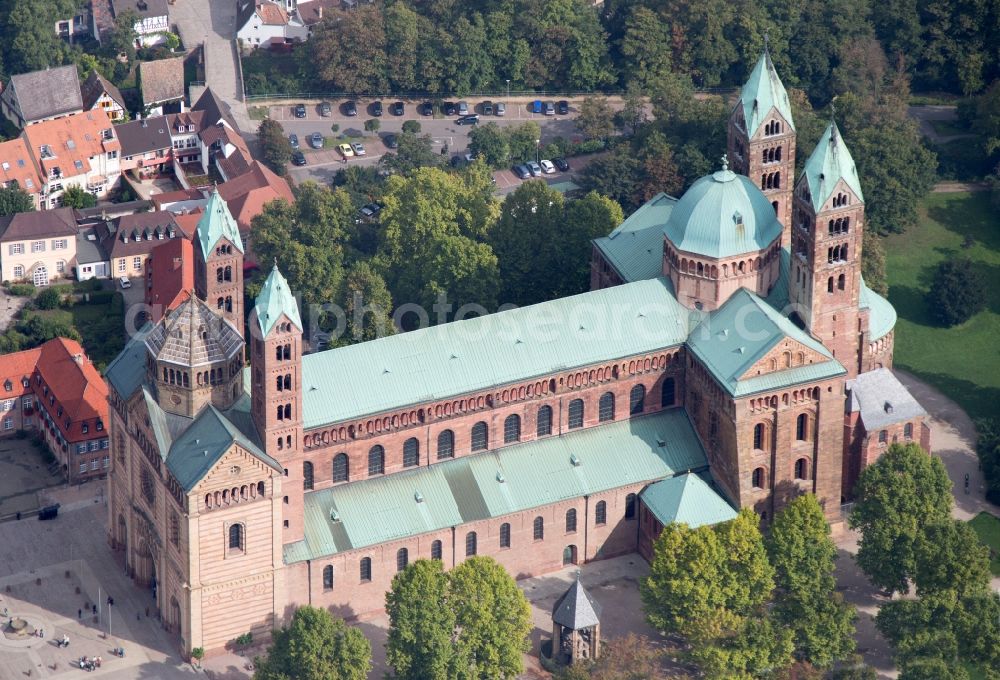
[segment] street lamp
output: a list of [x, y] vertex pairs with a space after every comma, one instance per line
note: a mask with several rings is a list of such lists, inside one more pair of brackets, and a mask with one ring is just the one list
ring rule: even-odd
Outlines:
[[505, 103], [511, 103], [509, 102], [510, 98], [510, 79], [506, 79], [507, 91], [507, 102]]
[[539, 161], [539, 159], [540, 139], [536, 139], [535, 141], [536, 145], [536, 163], [540, 162]]

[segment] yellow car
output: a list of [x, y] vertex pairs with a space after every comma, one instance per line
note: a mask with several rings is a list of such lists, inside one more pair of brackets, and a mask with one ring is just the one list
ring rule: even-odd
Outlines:
[[338, 148], [339, 151], [345, 158], [355, 156], [354, 152], [350, 144], [345, 143], [339, 145]]

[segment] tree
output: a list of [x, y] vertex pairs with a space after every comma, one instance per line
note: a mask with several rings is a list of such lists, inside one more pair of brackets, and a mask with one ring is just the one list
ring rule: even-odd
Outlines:
[[994, 417], [980, 420], [976, 422], [976, 428], [979, 436], [977, 443], [977, 455], [985, 478], [987, 489], [986, 498], [992, 503], [1000, 505], [1000, 418]]
[[58, 290], [50, 287], [42, 290], [35, 298], [34, 303], [37, 308], [41, 310], [51, 310], [58, 307], [62, 299], [62, 297]]
[[441, 162], [441, 156], [433, 151], [433, 141], [430, 135], [418, 136], [414, 133], [403, 131], [397, 138], [398, 147], [395, 154], [385, 154], [380, 161], [385, 168], [391, 172], [406, 174], [418, 168], [439, 166]]
[[554, 231], [562, 227], [562, 238], [554, 233], [554, 241], [560, 245], [556, 249], [558, 276], [554, 278], [554, 288], [553, 297], [564, 297], [584, 292], [589, 289], [590, 266], [589, 262], [593, 239], [608, 235], [625, 220], [621, 206], [613, 199], [592, 191], [581, 198], [566, 202], [564, 206], [564, 216], [561, 225], [555, 225]]
[[255, 667], [254, 680], [287, 680], [292, 677], [298, 680], [366, 680], [371, 668], [371, 645], [359, 629], [347, 626], [342, 619], [335, 618], [325, 609], [303, 606], [296, 611], [289, 626], [274, 632], [272, 645], [265, 657], [257, 657], [254, 663]]
[[580, 105], [578, 115], [575, 121], [577, 127], [585, 138], [589, 140], [605, 140], [614, 132], [614, 114], [605, 97], [587, 96]]
[[901, 670], [898, 680], [969, 680], [969, 675], [963, 667], [952, 662], [947, 662], [941, 658], [921, 658], [905, 665]]
[[91, 208], [96, 206], [96, 198], [90, 193], [86, 191], [79, 185], [71, 185], [66, 188], [62, 197], [62, 206], [80, 209], [87, 208]]
[[681, 175], [672, 150], [663, 133], [659, 131], [654, 131], [641, 142], [640, 166], [637, 170], [638, 181], [633, 201], [637, 205], [641, 205], [661, 192], [680, 197], [684, 186], [684, 181]]
[[984, 93], [975, 99], [975, 113], [972, 122], [973, 129], [983, 140], [984, 150], [988, 156], [994, 156], [1000, 149], [1000, 79], [996, 79]]
[[924, 525], [936, 521], [943, 521], [949, 516], [952, 502], [951, 483], [940, 459], [929, 455], [914, 442], [906, 445], [894, 444], [876, 461], [862, 472], [855, 488], [856, 502], [849, 518], [850, 527], [862, 533], [856, 560], [875, 585], [888, 591], [909, 592], [909, 582], [916, 572], [915, 555], [916, 542]]
[[0, 187], [0, 216], [12, 215], [16, 213], [33, 211], [35, 209], [33, 197], [18, 186], [10, 186], [8, 187]]
[[380, 128], [380, 122], [377, 118], [373, 118], [365, 121], [364, 127], [366, 132], [370, 132], [377, 133]]
[[593, 159], [584, 170], [580, 177], [580, 184], [585, 190], [598, 192], [616, 201], [629, 213], [636, 208], [635, 198], [640, 195], [639, 182], [640, 164], [627, 146], [619, 146], [609, 154]]
[[392, 299], [384, 280], [368, 261], [359, 261], [352, 266], [345, 277], [345, 296], [343, 308], [346, 316], [347, 330], [341, 339], [351, 342], [361, 342], [391, 335], [396, 332], [392, 320]]
[[506, 166], [510, 161], [510, 147], [507, 136], [496, 123], [491, 122], [485, 125], [477, 126], [469, 133], [469, 150], [476, 158], [482, 158], [491, 168], [500, 168]]
[[948, 327], [964, 323], [985, 308], [987, 287], [986, 281], [976, 268], [975, 264], [967, 258], [958, 258], [950, 257], [941, 262], [936, 271], [926, 300], [932, 316], [941, 324]]
[[671, 66], [670, 37], [664, 24], [653, 10], [640, 3], [635, 3], [624, 25], [624, 30], [619, 49], [623, 58], [622, 69], [623, 77], [630, 79], [630, 83], [647, 85], [670, 72]]
[[453, 639], [456, 621], [455, 613], [449, 604], [449, 577], [443, 570], [441, 560], [421, 560], [414, 562], [393, 578], [392, 587], [386, 595], [386, 610], [389, 617], [389, 628], [386, 649], [387, 662], [393, 669], [398, 680], [448, 680], [454, 649]]
[[416, 70], [419, 38], [418, 14], [405, 3], [394, 3], [385, 8], [385, 21], [387, 69], [394, 92], [405, 92], [418, 90], [420, 86]]
[[780, 595], [775, 599], [774, 620], [793, 631], [797, 656], [820, 668], [829, 668], [834, 661], [847, 658], [854, 650], [854, 608], [844, 603], [835, 589], [834, 569], [837, 549], [830, 538], [830, 530], [814, 494], [806, 494], [795, 499], [776, 515], [767, 542], [768, 552], [775, 571], [775, 579]]
[[337, 91], [356, 93], [384, 92], [389, 83], [386, 74], [386, 35], [384, 18], [380, 6], [361, 6], [346, 12], [331, 13], [314, 30], [307, 44], [312, 56], [311, 62], [322, 80]]
[[454, 610], [456, 625], [459, 631], [454, 648], [453, 671], [449, 677], [459, 680], [497, 680], [513, 678], [523, 671], [523, 655], [530, 647], [528, 636], [532, 629], [530, 607], [525, 597], [513, 579], [501, 565], [491, 558], [477, 555], [466, 560], [450, 572], [450, 602]]
[[514, 162], [524, 161], [535, 157], [538, 142], [541, 138], [541, 129], [539, 125], [531, 120], [513, 127], [506, 128], [508, 135], [507, 139], [511, 158]]
[[291, 160], [293, 152], [291, 145], [279, 122], [268, 118], [260, 122], [258, 133], [258, 138], [264, 163], [279, 175], [284, 176], [287, 171], [287, 165]]
[[402, 125], [402, 132], [407, 133], [411, 133], [415, 135], [420, 133], [421, 129], [421, 125], [419, 121], [413, 120], [406, 120]]
[[626, 92], [623, 108], [615, 117], [615, 125], [624, 132], [625, 128], [630, 128], [632, 136], [636, 134], [641, 126], [647, 121], [646, 106], [646, 99], [638, 88], [632, 86]]
[[968, 523], [950, 519], [928, 524], [918, 536], [914, 546], [915, 568], [913, 577], [918, 597], [936, 597], [949, 596], [959, 600], [984, 595], [989, 592], [990, 572], [990, 551]]
[[869, 288], [884, 297], [888, 295], [888, 287], [885, 262], [885, 252], [882, 237], [872, 230], [864, 229], [863, 234], [861, 271], [866, 284]]

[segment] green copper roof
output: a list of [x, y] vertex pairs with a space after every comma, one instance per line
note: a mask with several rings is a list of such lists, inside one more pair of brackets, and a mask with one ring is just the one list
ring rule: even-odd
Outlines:
[[664, 228], [678, 199], [661, 192], [645, 203], [629, 216], [626, 220], [607, 236], [595, 239], [594, 244], [602, 253], [624, 281], [629, 282], [655, 278], [662, 275], [662, 261]]
[[286, 280], [282, 275], [275, 264], [256, 299], [254, 310], [257, 316], [257, 321], [265, 338], [283, 314], [302, 331], [303, 327], [296, 301]]
[[[846, 372], [823, 345], [812, 338], [760, 298], [742, 287], [718, 309], [712, 312], [692, 332], [687, 342], [689, 348], [727, 391], [734, 396], [742, 396], [760, 391], [841, 374]], [[777, 371], [743, 380], [739, 379], [749, 368], [786, 337], [790, 338], [826, 357], [827, 361]]]
[[793, 130], [795, 130], [789, 98], [785, 89], [773, 65], [769, 54], [765, 49], [742, 89], [739, 105], [742, 105], [748, 136], [753, 137], [771, 110], [775, 108]]
[[303, 356], [303, 425], [308, 429], [386, 410], [486, 389], [623, 357], [680, 345], [688, 335], [690, 312], [677, 302], [666, 280], [659, 278], [622, 285], [466, 320], [445, 324]]
[[666, 236], [678, 250], [714, 258], [726, 257], [754, 252], [765, 249], [781, 236], [782, 228], [769, 201], [750, 179], [724, 168], [695, 182], [673, 208], [664, 231]]
[[870, 289], [862, 278], [859, 299], [859, 309], [869, 309], [869, 341], [874, 341], [880, 339], [892, 331], [897, 320], [897, 314], [891, 303], [886, 299]]
[[207, 405], [184, 432], [173, 441], [166, 459], [167, 467], [185, 491], [190, 491], [228, 450], [235, 443], [280, 472], [284, 469], [273, 459], [260, 450], [258, 446], [212, 405]]
[[142, 383], [145, 376], [146, 358], [146, 353], [145, 339], [153, 328], [153, 324], [147, 322], [144, 327], [131, 337], [122, 351], [105, 369], [105, 377], [122, 398], [129, 398]]
[[305, 539], [284, 547], [286, 563], [311, 559], [516, 512], [629, 485], [658, 480], [691, 470], [705, 470], [707, 458], [684, 410], [675, 409], [464, 457], [405, 472], [386, 475], [305, 494]]
[[843, 180], [860, 201], [864, 201], [856, 166], [835, 122], [831, 122], [827, 127], [805, 165], [803, 174], [810, 192], [813, 209], [819, 212], [833, 193], [839, 181]]
[[204, 260], [208, 258], [221, 238], [227, 238], [241, 253], [245, 252], [237, 224], [224, 201], [219, 194], [217, 189], [214, 189], [207, 202], [204, 213], [197, 224], [196, 231], [196, 241], [200, 246]]
[[639, 495], [643, 502], [663, 526], [675, 522], [685, 524], [692, 528], [724, 522], [735, 518], [737, 514], [731, 505], [703, 479], [697, 474], [690, 473], [653, 483]]

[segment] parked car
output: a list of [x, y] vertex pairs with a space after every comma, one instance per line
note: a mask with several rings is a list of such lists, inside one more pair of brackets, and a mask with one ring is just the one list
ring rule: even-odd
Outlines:
[[499, 101], [495, 106], [495, 116], [505, 116], [505, 103]]
[[350, 144], [356, 156], [362, 156], [366, 155], [366, 150], [363, 144], [359, 142], [355, 142]]
[[563, 115], [567, 115], [569, 112], [569, 105], [568, 101], [564, 100], [560, 100], [557, 104], [557, 110], [558, 114]]
[[549, 116], [555, 115], [555, 105], [551, 102], [545, 102], [544, 115]]
[[425, 102], [419, 106], [421, 115], [428, 116], [433, 115], [433, 104], [430, 102]]
[[383, 114], [383, 105], [381, 101], [376, 101], [371, 104], [371, 114], [376, 117], [381, 117]]
[[570, 166], [568, 162], [564, 157], [558, 157], [552, 160], [554, 164], [561, 172], [566, 172], [570, 170]]
[[347, 143], [343, 143], [338, 146], [338, 150], [345, 158], [354, 156], [354, 151], [351, 145]]
[[457, 107], [457, 111], [458, 115], [463, 116], [469, 115], [469, 108], [467, 102], [463, 101], [459, 101]]
[[305, 104], [297, 104], [293, 110], [294, 116], [297, 118], [306, 118], [306, 108]]
[[290, 146], [294, 149], [299, 149], [299, 140], [296, 134], [293, 133], [288, 136]]
[[388, 134], [383, 137], [383, 142], [386, 148], [391, 149], [398, 149], [398, 139], [396, 134]]
[[529, 169], [524, 165], [517, 165], [512, 168], [512, 171], [519, 179], [524, 180], [530, 178], [531, 174]]
[[310, 135], [309, 139], [309, 143], [312, 148], [317, 149], [322, 149], [324, 142], [323, 137], [320, 133], [316, 132]]
[[556, 172], [555, 166], [553, 165], [552, 161], [548, 160], [541, 160], [539, 164], [543, 173], [546, 174], [552, 174]]
[[122, 289], [127, 289], [131, 288], [131, 282], [127, 276], [121, 276], [118, 280], [119, 284]]
[[486, 116], [493, 115], [494, 109], [492, 101], [484, 101], [482, 104], [482, 114]]
[[444, 102], [442, 105], [442, 113], [447, 116], [451, 116], [456, 115], [457, 111], [457, 107], [455, 103], [451, 102]]
[[543, 102], [540, 100], [534, 100], [531, 105], [531, 113], [538, 114], [543, 113]]
[[530, 161], [526, 164], [530, 172], [533, 177], [540, 177], [542, 174], [542, 170], [539, 164], [533, 161]]
[[295, 151], [292, 155], [291, 162], [292, 160], [293, 165], [299, 166], [303, 166], [307, 164], [306, 157], [302, 151]]
[[332, 105], [328, 102], [322, 102], [319, 107], [320, 113], [322, 117], [330, 117], [332, 114]]
[[405, 109], [403, 101], [397, 101], [390, 105], [389, 110], [391, 115], [398, 116], [404, 115]]
[[382, 206], [376, 203], [370, 203], [362, 207], [361, 212], [363, 216], [368, 217], [373, 217], [378, 214], [381, 210]]
[[479, 114], [466, 114], [468, 115], [463, 115], [456, 120], [456, 124], [461, 125], [476, 125], [479, 121]]
[[357, 105], [355, 101], [346, 101], [343, 107], [344, 113], [347, 116], [357, 116]]
[[451, 167], [456, 169], [464, 167], [467, 163], [463, 157], [459, 155], [455, 155], [451, 157], [449, 162]]

